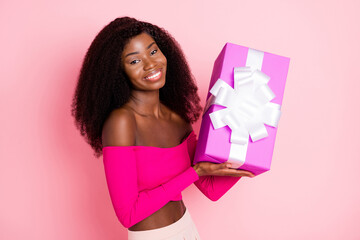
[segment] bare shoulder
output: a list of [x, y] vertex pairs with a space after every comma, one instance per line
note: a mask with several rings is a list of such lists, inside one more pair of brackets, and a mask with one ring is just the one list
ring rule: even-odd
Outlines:
[[193, 130], [192, 125], [183, 118], [180, 115], [173, 111], [170, 112], [172, 112], [171, 115], [174, 122], [176, 122], [177, 125], [184, 129], [186, 133], [190, 133]]
[[108, 117], [105, 122], [102, 131], [102, 143], [103, 147], [110, 146], [131, 146], [135, 144], [136, 124], [135, 116], [132, 111], [124, 107], [113, 110]]

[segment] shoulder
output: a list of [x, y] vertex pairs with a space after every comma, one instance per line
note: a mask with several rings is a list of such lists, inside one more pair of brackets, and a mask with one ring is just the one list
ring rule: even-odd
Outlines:
[[105, 122], [102, 131], [102, 143], [103, 147], [108, 146], [131, 146], [135, 144], [135, 140], [136, 122], [134, 114], [131, 110], [125, 107], [121, 107], [121, 108], [113, 110], [108, 117]]
[[190, 133], [193, 130], [192, 125], [183, 118], [180, 115], [173, 111], [171, 111], [171, 117], [174, 122], [181, 128], [185, 130], [186, 133]]

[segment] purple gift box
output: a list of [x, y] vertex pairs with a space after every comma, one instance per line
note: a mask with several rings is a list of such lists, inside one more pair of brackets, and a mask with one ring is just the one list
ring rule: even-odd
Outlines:
[[284, 90], [290, 59], [277, 55], [230, 43], [226, 43], [215, 62], [209, 87], [209, 91], [200, 129], [197, 146], [195, 154], [194, 163], [205, 161], [217, 163], [230, 162], [234, 168], [246, 170], [258, 175], [269, 170], [270, 168], [278, 123], [281, 114], [280, 107], [282, 103]]

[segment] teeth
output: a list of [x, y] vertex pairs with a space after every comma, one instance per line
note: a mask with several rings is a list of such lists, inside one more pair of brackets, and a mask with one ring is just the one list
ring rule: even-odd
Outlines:
[[152, 79], [158, 77], [160, 75], [160, 71], [155, 74], [149, 77], [146, 77], [146, 79]]

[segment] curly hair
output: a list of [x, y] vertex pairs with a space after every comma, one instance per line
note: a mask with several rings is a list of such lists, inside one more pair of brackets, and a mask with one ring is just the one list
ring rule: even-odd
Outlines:
[[130, 81], [125, 73], [121, 63], [121, 56], [125, 45], [134, 37], [144, 32], [152, 36], [158, 46], [167, 59], [166, 83], [159, 91], [160, 101], [169, 108], [181, 116], [186, 122], [191, 123], [195, 122], [199, 117], [201, 112], [200, 99], [197, 92], [198, 89], [185, 57], [177, 41], [164, 29], [152, 24], [128, 17], [121, 17], [112, 21], [99, 32], [91, 44], [85, 56], [80, 72], [71, 107], [71, 113], [75, 120], [75, 124], [92, 148], [96, 157], [102, 156], [102, 130], [104, 122], [113, 110], [120, 107], [129, 101], [130, 97], [131, 87]]

